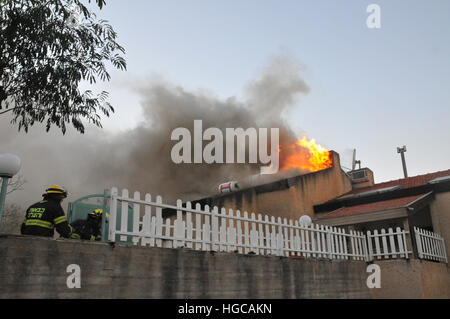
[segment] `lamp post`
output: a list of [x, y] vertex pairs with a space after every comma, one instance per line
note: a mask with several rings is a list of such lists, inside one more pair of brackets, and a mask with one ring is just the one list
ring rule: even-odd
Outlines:
[[21, 161], [19, 157], [15, 155], [11, 154], [0, 154], [0, 177], [2, 178], [2, 182], [0, 194], [0, 225], [2, 220], [3, 211], [6, 195], [8, 182], [10, 178], [12, 178], [20, 169], [21, 165]]
[[302, 225], [308, 227], [312, 224], [312, 220], [310, 216], [306, 215], [302, 215], [300, 218], [300, 225]]

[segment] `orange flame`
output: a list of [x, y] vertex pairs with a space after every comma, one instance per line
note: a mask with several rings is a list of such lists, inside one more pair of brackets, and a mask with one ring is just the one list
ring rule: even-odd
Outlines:
[[[315, 139], [308, 140], [306, 136], [304, 136], [300, 139], [299, 139], [293, 144], [289, 146], [290, 149], [289, 154], [285, 160], [284, 158], [283, 168], [286, 169], [293, 168], [297, 168], [309, 171], [314, 172], [328, 168], [332, 166], [333, 164], [331, 153], [325, 148], [315, 142]], [[281, 153], [283, 149], [279, 148], [279, 152]]]

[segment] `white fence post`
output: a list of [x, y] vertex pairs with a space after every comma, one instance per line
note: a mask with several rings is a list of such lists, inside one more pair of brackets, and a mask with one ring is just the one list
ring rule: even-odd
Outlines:
[[327, 250], [327, 245], [326, 238], [325, 229], [324, 225], [320, 225], [320, 235], [321, 239], [322, 249], [323, 255], [322, 253], [322, 258], [327, 258], [326, 254], [325, 254]]
[[310, 236], [309, 226], [306, 226], [305, 224], [305, 240], [306, 252], [306, 256], [308, 259], [311, 255], [311, 251]]
[[416, 245], [418, 253], [418, 256], [421, 260], [424, 257], [423, 252], [422, 246], [420, 233], [420, 229], [416, 227], [414, 227], [415, 237], [416, 241]]
[[265, 253], [269, 255], [270, 254], [272, 254], [271, 249], [272, 245], [270, 228], [269, 221], [269, 216], [267, 215], [264, 216], [265, 226]]
[[[127, 232], [128, 230], [128, 202], [127, 200], [129, 196], [128, 190], [123, 188], [121, 198], [122, 196], [121, 215], [121, 226], [120, 231], [123, 232]], [[125, 241], [127, 240], [127, 236], [125, 235], [121, 235], [120, 238], [121, 241]]]
[[[153, 246], [150, 241], [153, 240], [154, 242], [154, 238], [155, 237], [151, 238], [152, 218], [151, 212], [153, 207], [149, 205], [145, 205], [144, 208], [144, 214], [142, 224], [142, 229], [141, 233], [142, 233], [141, 245], [145, 246], [145, 245], [150, 243], [150, 246]], [[151, 195], [149, 194], [145, 194], [144, 198], [145, 202], [151, 202]]]
[[389, 240], [392, 256], [392, 258], [396, 259], [397, 258], [395, 242], [393, 234], [393, 231], [391, 227], [389, 229], [388, 227]]
[[315, 258], [316, 256], [316, 249], [317, 251], [316, 244], [316, 239], [314, 237], [315, 234], [314, 229], [315, 225], [313, 224], [310, 225], [311, 229], [311, 233], [310, 231], [311, 237], [311, 247], [312, 257]]
[[[219, 211], [217, 206], [214, 206], [211, 212], [211, 242], [212, 240], [211, 249], [213, 251], [221, 251], [221, 245], [217, 244], [220, 243], [221, 239], [219, 241], [219, 235], [218, 231], [219, 225]], [[224, 209], [222, 209], [222, 215], [224, 211]]]
[[[230, 209], [229, 212], [230, 216], [229, 225], [227, 233], [228, 243], [228, 252], [235, 251], [237, 247], [236, 246], [236, 230], [235, 226], [234, 213], [232, 209]], [[239, 221], [237, 219], [236, 221], [236, 226]]]
[[178, 199], [176, 203], [177, 209], [178, 207], [177, 213], [177, 217], [174, 223], [174, 235], [173, 248], [177, 248], [184, 245], [183, 241], [184, 237], [184, 236], [181, 235], [184, 233], [183, 225], [182, 212], [181, 207], [182, 209], [182, 201]]
[[204, 210], [206, 214], [205, 217], [205, 221], [203, 225], [202, 244], [202, 250], [207, 251], [211, 250], [210, 249], [211, 238], [210, 223], [210, 210], [208, 205], [205, 205]]
[[[133, 203], [133, 228], [132, 232], [134, 233], [138, 233], [141, 231], [140, 228], [140, 204], [136, 203]], [[137, 190], [136, 192], [135, 190], [133, 199], [138, 200], [140, 200], [140, 194]], [[132, 239], [134, 245], [138, 245], [137, 244], [140, 238], [136, 236], [135, 235]]]
[[301, 249], [301, 240], [299, 230], [299, 221], [297, 220], [294, 221], [295, 233], [295, 242], [294, 240], [295, 246], [295, 256], [302, 256]]
[[322, 257], [321, 250], [321, 249], [320, 230], [320, 226], [317, 224], [316, 224], [312, 226], [313, 232], [315, 239], [315, 251], [317, 251], [317, 257], [320, 258]]
[[250, 242], [249, 233], [248, 216], [248, 212], [246, 211], [244, 211], [244, 216], [243, 214], [244, 222], [244, 254], [246, 254], [249, 252]]
[[[197, 250], [201, 250], [202, 248], [202, 226], [201, 222], [202, 216], [201, 214], [197, 213], [195, 217], [195, 226], [196, 224], [195, 231], [195, 240], [196, 238], [195, 249]], [[195, 207], [196, 211], [200, 211], [201, 210], [201, 206], [198, 202]]]
[[382, 248], [382, 258], [388, 258], [389, 256], [389, 251], [386, 238], [386, 233], [384, 228], [382, 228], [381, 231]]
[[407, 233], [406, 230], [403, 230], [402, 233], [403, 237], [403, 241], [405, 253], [405, 258], [408, 259], [409, 259], [409, 251], [407, 246], [406, 233]]
[[277, 256], [282, 256], [283, 254], [283, 239], [282, 228], [282, 224], [281, 217], [278, 217], [277, 221], [278, 225], [278, 230], [276, 239], [277, 247], [276, 252], [277, 250]]
[[361, 240], [363, 244], [363, 255], [362, 259], [368, 262], [370, 258], [369, 255], [367, 244], [367, 239], [363, 232], [359, 232], [359, 235], [362, 237]]
[[[187, 211], [186, 214], [186, 247], [189, 248], [193, 248], [193, 232], [192, 213], [189, 211]], [[191, 208], [192, 210], [192, 204], [191, 202], [187, 202], [186, 204], [186, 208], [190, 210]]]
[[[157, 237], [156, 241], [155, 242], [157, 247], [162, 247], [162, 240], [160, 239], [162, 236], [163, 221], [162, 214], [162, 208], [157, 206], [155, 209], [156, 213], [155, 224], [155, 237]], [[158, 204], [162, 204], [162, 197], [158, 195], [156, 198], [156, 203]]]
[[116, 225], [117, 213], [117, 203], [118, 189], [114, 187], [111, 191], [110, 211], [109, 226], [109, 235], [108, 237], [109, 241], [115, 242]]
[[255, 220], [256, 222], [256, 217], [255, 213], [252, 212], [251, 215], [251, 220], [253, 221], [251, 224], [250, 240], [251, 246], [251, 251], [255, 253], [256, 255], [258, 252], [258, 233], [256, 227]]
[[328, 255], [329, 259], [333, 259], [332, 251], [331, 246], [332, 246], [331, 237], [331, 230], [329, 226], [326, 227], [327, 235], [327, 243]]
[[[401, 228], [399, 227], [396, 228], [396, 229], [398, 245], [399, 248], [400, 258], [405, 258], [405, 255], [406, 253], [404, 248], [405, 246], [403, 242], [403, 237], [401, 232]], [[407, 258], [407, 255], [406, 256]]]
[[368, 246], [368, 261], [372, 261], [374, 259], [373, 255], [372, 242], [371, 232], [369, 231], [367, 231], [366, 235]]
[[243, 253], [244, 251], [244, 250], [242, 246], [242, 222], [240, 212], [240, 210], [236, 210], [237, 224], [236, 223], [237, 233], [237, 249], [239, 253]]
[[265, 255], [264, 235], [263, 226], [263, 222], [262, 215], [260, 214], [258, 214], [258, 234], [259, 240], [258, 244], [259, 248], [258, 250], [258, 254]]
[[224, 251], [226, 248], [226, 217], [227, 213], [225, 208], [222, 208], [220, 218], [217, 223], [218, 231], [216, 228], [215, 232], [218, 233], [219, 243], [220, 243], [218, 249], [220, 251]]
[[363, 243], [365, 240], [364, 236], [362, 236], [362, 233], [358, 231], [355, 231], [356, 241], [356, 246], [357, 260], [363, 260], [363, 258], [361, 257], [363, 254]]
[[[171, 237], [171, 222], [170, 218], [166, 218], [165, 229], [165, 237]], [[171, 248], [173, 247], [173, 243], [171, 246], [169, 241], [167, 241], [166, 244], [167, 245], [166, 248]]]

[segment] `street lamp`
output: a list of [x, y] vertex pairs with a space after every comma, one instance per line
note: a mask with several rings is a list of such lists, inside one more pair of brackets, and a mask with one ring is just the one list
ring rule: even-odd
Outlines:
[[15, 155], [11, 154], [0, 154], [0, 176], [2, 179], [2, 184], [0, 194], [0, 225], [2, 220], [3, 211], [6, 195], [8, 182], [10, 178], [12, 178], [20, 169], [21, 165], [21, 161], [19, 157]]
[[302, 215], [300, 218], [300, 225], [302, 225], [308, 227], [312, 224], [312, 220], [310, 216], [306, 215]]

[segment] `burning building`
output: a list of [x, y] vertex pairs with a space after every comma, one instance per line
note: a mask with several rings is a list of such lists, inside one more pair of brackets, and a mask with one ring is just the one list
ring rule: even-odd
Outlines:
[[351, 180], [341, 168], [339, 156], [336, 152], [327, 150], [313, 141], [304, 137], [285, 149], [280, 146], [280, 170], [277, 174], [265, 175], [254, 175], [237, 181], [233, 181], [221, 184], [219, 188], [219, 194], [194, 201], [199, 204], [235, 209], [243, 211], [263, 213], [278, 217], [283, 217], [297, 219], [303, 215], [308, 215], [314, 219], [313, 206], [319, 204], [347, 193], [352, 189]]
[[[281, 156], [280, 161], [283, 165], [279, 173], [267, 176], [256, 175], [230, 185], [229, 191], [195, 201], [203, 205], [223, 207], [229, 209], [265, 214], [277, 217], [296, 219], [308, 214], [316, 224], [342, 227], [351, 230], [366, 231], [380, 228], [399, 227], [413, 233], [413, 226], [441, 234], [446, 242], [450, 242], [450, 234], [448, 230], [450, 226], [450, 170], [443, 171], [374, 184], [374, 173], [368, 168], [361, 168], [346, 172], [341, 169], [339, 154], [333, 151], [328, 151], [314, 143], [306, 145], [304, 137], [293, 148], [303, 145], [300, 153], [292, 153], [286, 158]], [[415, 240], [412, 236], [408, 236], [409, 247], [416, 247], [410, 242]], [[450, 250], [447, 246], [447, 255], [450, 255]]]

